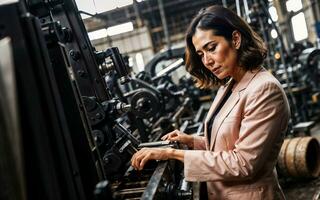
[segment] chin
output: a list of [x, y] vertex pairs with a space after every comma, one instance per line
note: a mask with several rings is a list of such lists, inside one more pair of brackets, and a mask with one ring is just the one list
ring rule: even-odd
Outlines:
[[217, 78], [221, 80], [222, 80], [228, 77], [229, 76], [222, 74], [218, 74], [220, 75], [216, 75]]

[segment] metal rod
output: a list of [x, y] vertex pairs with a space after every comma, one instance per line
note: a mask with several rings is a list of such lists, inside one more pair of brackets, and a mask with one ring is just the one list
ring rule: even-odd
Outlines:
[[158, 0], [159, 9], [161, 17], [162, 25], [163, 25], [164, 33], [166, 41], [167, 47], [169, 50], [171, 47], [171, 42], [170, 40], [168, 28], [165, 14], [163, 2], [162, 0]]
[[143, 194], [141, 198], [143, 200], [150, 200], [154, 199], [154, 197], [162, 179], [161, 177], [162, 177], [168, 165], [168, 162], [161, 162], [156, 169], [153, 174]]
[[227, 0], [222, 0], [222, 4], [224, 8], [225, 6], [227, 9]]
[[247, 22], [250, 22], [249, 11], [248, 1], [247, 0], [243, 0], [244, 7], [245, 13], [246, 18]]
[[236, 4], [237, 14], [239, 16], [241, 16], [240, 3], [240, 1], [238, 0], [236, 0]]
[[143, 22], [139, 11], [138, 4], [136, 0], [133, 0], [133, 4], [134, 12], [136, 16], [137, 25], [139, 28], [143, 26]]

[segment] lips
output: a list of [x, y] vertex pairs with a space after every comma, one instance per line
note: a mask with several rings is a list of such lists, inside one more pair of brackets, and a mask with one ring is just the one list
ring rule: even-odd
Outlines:
[[214, 68], [210, 71], [212, 71], [212, 73], [217, 73], [219, 71], [220, 67], [221, 66]]

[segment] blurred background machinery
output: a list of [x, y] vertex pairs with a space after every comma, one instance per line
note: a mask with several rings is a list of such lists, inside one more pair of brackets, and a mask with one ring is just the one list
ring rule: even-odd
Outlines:
[[[320, 148], [315, 131], [318, 126], [320, 106], [319, 70], [320, 66], [320, 17], [318, 0], [288, 0], [284, 1], [270, 0], [202, 1], [181, 0], [177, 1], [161, 0], [106, 1], [94, 0], [19, 0], [0, 2], [0, 93], [2, 97], [0, 101], [0, 151], [2, 159], [0, 163], [0, 182], [5, 188], [0, 195], [1, 199], [134, 199], [200, 199], [200, 183], [189, 183], [184, 180], [182, 164], [176, 161], [150, 162], [143, 171], [137, 172], [130, 167], [131, 156], [142, 147], [187, 148], [179, 144], [160, 141], [161, 136], [175, 129], [191, 134], [202, 135], [203, 120], [217, 89], [201, 90], [195, 87], [192, 78], [184, 69], [184, 32], [191, 19], [201, 8], [216, 4], [230, 8], [243, 18], [262, 36], [269, 51], [264, 65], [279, 79], [289, 98], [292, 114], [286, 139], [280, 153], [277, 167], [284, 186], [296, 178], [307, 177], [317, 181], [320, 171]], [[313, 187], [309, 196], [317, 197], [319, 187]]]

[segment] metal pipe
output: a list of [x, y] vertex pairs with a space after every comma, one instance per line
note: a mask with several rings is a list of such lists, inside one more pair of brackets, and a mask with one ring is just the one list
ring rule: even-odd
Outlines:
[[247, 0], [243, 0], [244, 7], [246, 19], [248, 23], [250, 23], [249, 10], [248, 1]]
[[227, 1], [226, 0], [222, 0], [222, 3], [223, 7], [227, 7], [225, 8], [229, 7], [227, 5]]
[[240, 5], [240, 1], [238, 0], [236, 0], [236, 5], [237, 15], [241, 17], [241, 12]]
[[143, 26], [143, 22], [139, 11], [138, 4], [136, 0], [133, 0], [133, 4], [134, 12], [136, 16], [137, 25], [139, 28]]
[[162, 0], [158, 0], [159, 9], [161, 17], [161, 19], [164, 31], [165, 38], [168, 50], [169, 49], [171, 48], [171, 42], [170, 40], [168, 28], [166, 19], [165, 14], [163, 2]]
[[[256, 6], [256, 8], [255, 8], [258, 15], [258, 20], [261, 30], [264, 42], [267, 44], [268, 44], [268, 38], [266, 32], [267, 28], [265, 26], [263, 21], [262, 20], [261, 12], [259, 8], [260, 4], [259, 4], [258, 0], [254, 0], [254, 2]], [[268, 52], [267, 56], [267, 60], [266, 58], [267, 64], [270, 68], [271, 65], [270, 60], [270, 56]], [[267, 14], [266, 14], [267, 16], [269, 15]]]

